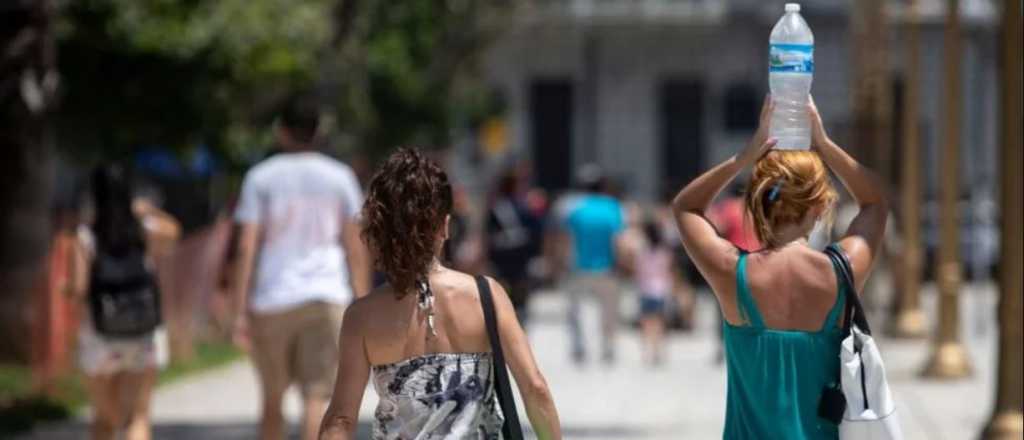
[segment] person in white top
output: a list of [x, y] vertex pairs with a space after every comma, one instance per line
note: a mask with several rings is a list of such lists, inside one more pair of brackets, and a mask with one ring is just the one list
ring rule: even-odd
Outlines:
[[332, 390], [338, 355], [338, 336], [344, 309], [354, 298], [364, 296], [370, 289], [371, 277], [369, 261], [357, 219], [363, 200], [362, 191], [352, 170], [347, 166], [317, 151], [314, 146], [320, 113], [312, 99], [300, 97], [290, 100], [281, 116], [275, 132], [281, 152], [253, 167], [245, 176], [234, 218], [239, 225], [235, 295], [236, 303], [235, 340], [249, 350], [260, 379], [263, 397], [260, 431], [262, 440], [279, 439], [285, 434], [281, 406], [284, 393], [293, 382], [299, 385], [303, 398], [302, 439], [313, 440]]

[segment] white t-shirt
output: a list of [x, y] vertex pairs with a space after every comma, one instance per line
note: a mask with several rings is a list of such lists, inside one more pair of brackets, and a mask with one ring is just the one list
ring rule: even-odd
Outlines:
[[254, 167], [245, 175], [238, 205], [235, 212], [235, 220], [241, 224], [260, 224], [262, 232], [250, 294], [249, 309], [256, 312], [279, 312], [313, 301], [324, 301], [344, 305], [351, 301], [352, 295], [345, 256], [341, 241], [343, 222], [359, 214], [363, 200], [361, 188], [351, 168], [318, 152], [279, 153]]

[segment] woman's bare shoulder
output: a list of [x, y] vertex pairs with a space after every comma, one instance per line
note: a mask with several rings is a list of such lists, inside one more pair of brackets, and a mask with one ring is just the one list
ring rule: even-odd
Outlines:
[[[446, 296], [450, 299], [459, 300], [466, 300], [478, 298], [478, 287], [475, 275], [455, 270], [448, 269], [439, 277], [432, 280], [434, 291]], [[492, 291], [497, 283], [487, 278], [491, 283]]]

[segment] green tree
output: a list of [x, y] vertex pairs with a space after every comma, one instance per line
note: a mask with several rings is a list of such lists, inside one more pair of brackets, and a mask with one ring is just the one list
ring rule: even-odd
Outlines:
[[53, 35], [54, 3], [49, 0], [0, 2], [0, 143], [4, 156], [0, 161], [0, 212], [5, 213], [0, 218], [0, 285], [4, 286], [4, 293], [0, 295], [0, 360], [26, 360], [31, 342], [26, 337], [28, 321], [25, 311], [31, 298], [31, 290], [38, 282], [50, 235], [50, 182], [52, 175], [50, 122], [57, 92], [57, 74]]
[[208, 1], [186, 0], [79, 0], [67, 3], [62, 10], [60, 45], [65, 94], [61, 117], [61, 144], [69, 149], [116, 156], [141, 145], [185, 147], [204, 142], [219, 149], [230, 158], [245, 156], [246, 147], [266, 126], [276, 104], [291, 89], [310, 86], [316, 80], [320, 57], [331, 35], [330, 0], [228, 0]]
[[343, 0], [336, 4], [334, 34], [331, 45], [335, 55], [324, 69], [330, 76], [323, 81], [331, 89], [335, 89], [339, 126], [358, 147], [377, 157], [398, 145], [409, 144], [443, 147], [449, 144], [456, 129], [473, 125], [486, 114], [494, 111], [492, 96], [484, 83], [479, 70], [480, 55], [499, 34], [515, 11], [512, 2], [500, 0], [409, 0], [391, 1]]
[[471, 124], [488, 97], [476, 69], [479, 54], [501, 29], [502, 18], [512, 11], [511, 2], [493, 0], [78, 0], [63, 4], [60, 38], [61, 64], [65, 96], [60, 119], [60, 143], [67, 149], [93, 155], [118, 156], [144, 144], [186, 148], [199, 143], [210, 145], [234, 161], [243, 161], [271, 142], [268, 128], [278, 105], [292, 90], [316, 88], [328, 104], [340, 147], [377, 153], [401, 144], [447, 145], [456, 126]]

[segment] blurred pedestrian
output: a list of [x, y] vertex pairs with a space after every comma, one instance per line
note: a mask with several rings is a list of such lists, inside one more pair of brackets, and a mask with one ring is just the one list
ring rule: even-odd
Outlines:
[[469, 196], [464, 188], [453, 184], [453, 208], [449, 225], [450, 238], [444, 243], [443, 259], [457, 270], [476, 273], [480, 271], [484, 262], [482, 239], [479, 232], [472, 227], [471, 220], [473, 216], [472, 204]]
[[761, 248], [761, 244], [758, 239], [752, 223], [747, 213], [743, 196], [743, 182], [735, 182], [728, 188], [728, 193], [712, 206], [709, 218], [722, 236], [737, 247], [748, 252], [752, 252]]
[[664, 237], [659, 223], [654, 219], [648, 219], [643, 222], [644, 243], [635, 255], [634, 272], [634, 280], [639, 292], [640, 323], [644, 342], [645, 356], [650, 365], [661, 365], [664, 359], [663, 348], [667, 300], [673, 291], [673, 254]]
[[[838, 382], [840, 340], [844, 294], [835, 268], [827, 255], [808, 246], [807, 238], [817, 221], [828, 216], [838, 198], [829, 178], [829, 168], [836, 174], [859, 204], [861, 209], [837, 245], [849, 255], [859, 286], [867, 279], [882, 241], [886, 220], [887, 204], [878, 177], [854, 160], [828, 138], [812, 100], [809, 106], [813, 151], [770, 151], [776, 142], [767, 135], [772, 107], [770, 99], [766, 99], [758, 129], [748, 148], [694, 180], [677, 195], [673, 205], [685, 247], [717, 295], [723, 316], [728, 378], [727, 404], [723, 439], [838, 439], [837, 426], [818, 416], [818, 407], [824, 391]], [[754, 168], [745, 201], [764, 249], [750, 254], [717, 235], [705, 216], [716, 194], [749, 165]]]
[[439, 260], [444, 241], [448, 238], [453, 202], [452, 190], [446, 174], [417, 150], [402, 149], [392, 155], [380, 168], [370, 184], [363, 216], [366, 240], [370, 245], [378, 269], [385, 273], [388, 283], [352, 304], [345, 316], [341, 337], [342, 357], [331, 403], [321, 427], [321, 440], [346, 440], [355, 438], [361, 404], [368, 381], [372, 378], [379, 400], [372, 427], [374, 439], [496, 439], [501, 437], [503, 418], [496, 397], [493, 369], [505, 369], [505, 365], [496, 365], [482, 308], [480, 286], [493, 292], [497, 332], [503, 345], [507, 363], [518, 386], [533, 428], [538, 439], [561, 439], [559, 420], [548, 386], [534, 360], [528, 341], [515, 316], [511, 301], [500, 284], [445, 267]]
[[350, 167], [317, 151], [316, 138], [320, 116], [316, 103], [307, 95], [289, 99], [274, 130], [280, 152], [258, 164], [246, 174], [235, 214], [238, 229], [235, 293], [235, 338], [240, 345], [250, 349], [250, 356], [256, 368], [262, 392], [261, 439], [276, 440], [284, 437], [284, 422], [281, 408], [284, 395], [291, 384], [298, 383], [301, 392], [304, 413], [301, 425], [301, 439], [310, 440], [316, 437], [319, 422], [333, 387], [333, 375], [338, 359], [338, 334], [344, 309], [355, 298], [366, 294], [371, 286], [368, 256], [361, 238], [357, 215], [362, 205], [362, 191]]
[[530, 262], [540, 253], [541, 231], [541, 220], [534, 216], [525, 200], [525, 193], [520, 186], [520, 177], [510, 170], [499, 178], [496, 194], [492, 198], [488, 211], [485, 239], [488, 258], [498, 278], [508, 289], [511, 300], [521, 324], [525, 326], [528, 319], [530, 288]]
[[565, 216], [561, 226], [571, 242], [573, 279], [569, 290], [569, 326], [571, 341], [571, 352], [573, 360], [578, 363], [584, 362], [586, 358], [586, 348], [581, 325], [581, 302], [585, 295], [596, 297], [600, 303], [601, 315], [601, 360], [608, 364], [615, 361], [615, 342], [619, 321], [619, 310], [620, 292], [614, 273], [616, 261], [615, 242], [625, 226], [623, 209], [621, 203], [607, 194], [607, 181], [598, 165], [587, 165], [582, 168], [576, 177], [582, 193], [565, 202], [564, 210]]
[[83, 313], [79, 333], [79, 363], [86, 377], [88, 394], [93, 407], [92, 439], [115, 439], [121, 431], [128, 440], [151, 439], [150, 403], [158, 369], [166, 365], [168, 358], [167, 336], [163, 327], [155, 265], [180, 233], [175, 222], [155, 207], [133, 203], [133, 185], [126, 169], [117, 165], [108, 165], [96, 170], [92, 184], [94, 221], [79, 228], [79, 244], [73, 260], [72, 291], [85, 302], [89, 313]]

